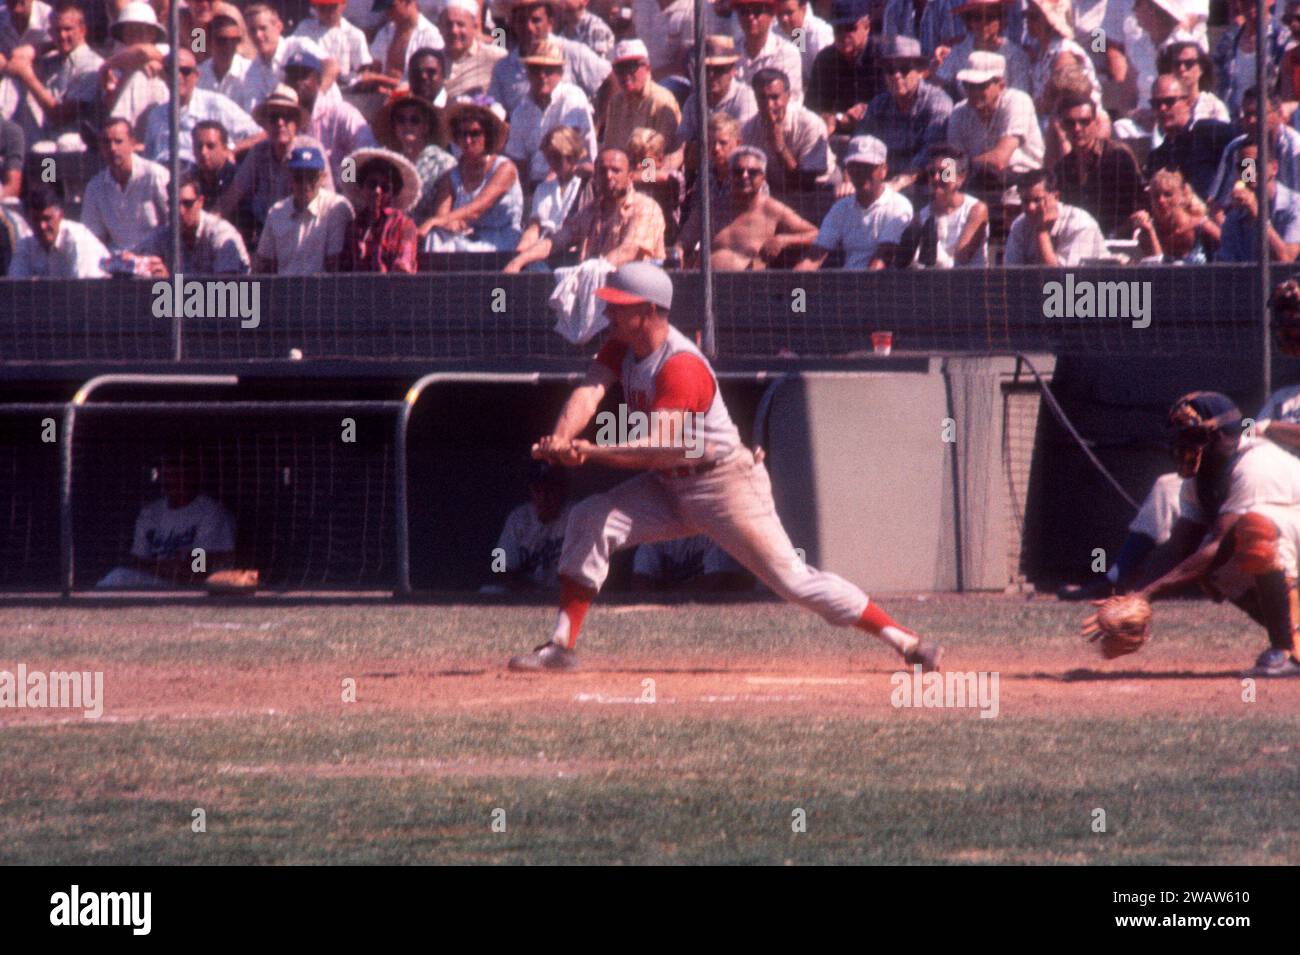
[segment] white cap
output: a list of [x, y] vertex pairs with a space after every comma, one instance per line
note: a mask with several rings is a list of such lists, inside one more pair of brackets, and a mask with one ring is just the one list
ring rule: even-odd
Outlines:
[[887, 160], [887, 148], [883, 142], [873, 136], [854, 136], [850, 139], [844, 161], [845, 165], [853, 163], [866, 163], [874, 165], [884, 165]]
[[994, 79], [1004, 78], [1006, 71], [1006, 61], [1002, 55], [983, 51], [974, 51], [969, 54], [966, 68], [958, 72], [957, 76], [958, 82], [965, 83], [982, 84]]
[[457, 10], [466, 13], [476, 19], [480, 16], [480, 11], [478, 3], [474, 0], [447, 0], [443, 10]]
[[649, 61], [648, 49], [642, 39], [627, 39], [619, 42], [615, 47], [612, 60], [616, 63], [621, 61], [634, 60], [642, 60]]

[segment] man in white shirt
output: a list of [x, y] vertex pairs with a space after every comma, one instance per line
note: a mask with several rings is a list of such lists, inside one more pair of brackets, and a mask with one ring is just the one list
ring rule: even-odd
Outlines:
[[337, 63], [313, 40], [302, 36], [283, 37], [283, 23], [277, 11], [271, 6], [259, 2], [246, 7], [245, 14], [257, 55], [249, 68], [245, 81], [248, 99], [253, 110], [284, 80], [283, 73], [284, 65], [290, 57], [299, 52], [309, 53], [322, 62], [321, 90], [332, 92], [334, 98], [339, 96], [335, 83], [339, 71]]
[[646, 44], [653, 78], [658, 82], [672, 75], [686, 75], [690, 72], [685, 56], [694, 43], [693, 7], [691, 0], [634, 0], [632, 7], [632, 18], [637, 37]]
[[796, 265], [796, 271], [818, 270], [832, 251], [842, 250], [845, 255], [844, 269], [881, 270], [892, 264], [902, 238], [914, 215], [911, 203], [888, 185], [887, 147], [880, 140], [869, 136], [856, 136], [850, 140], [845, 158], [845, 166], [855, 194], [839, 199], [829, 210], [822, 223], [816, 240], [807, 257]]
[[7, 272], [9, 278], [55, 278], [59, 279], [102, 278], [107, 276], [106, 262], [109, 252], [93, 233], [82, 225], [64, 217], [63, 201], [57, 189], [50, 185], [39, 184], [30, 188], [24, 200], [24, 210], [32, 232], [18, 241]]
[[167, 219], [169, 173], [165, 167], [134, 154], [136, 143], [129, 124], [124, 119], [111, 119], [101, 133], [100, 146], [105, 168], [91, 179], [85, 188], [82, 207], [82, 223], [113, 251], [128, 250], [137, 245], [149, 232]]
[[510, 132], [504, 151], [519, 167], [522, 181], [538, 184], [551, 172], [540, 147], [545, 134], [557, 126], [566, 125], [576, 129], [582, 135], [589, 155], [595, 155], [596, 145], [593, 116], [589, 102], [580, 88], [562, 80], [564, 64], [563, 54], [558, 44], [547, 40], [522, 60], [528, 68], [530, 94], [510, 115]]
[[779, 194], [812, 189], [831, 174], [834, 162], [829, 146], [825, 123], [816, 114], [794, 102], [786, 75], [774, 69], [763, 69], [753, 76], [752, 84], [757, 106], [757, 114], [742, 126], [742, 139], [745, 144], [756, 146], [768, 155], [768, 182], [773, 192]]
[[[158, 471], [162, 496], [143, 507], [136, 520], [130, 553], [125, 564], [113, 569], [98, 582], [97, 588], [167, 588], [201, 583], [207, 574], [230, 565], [236, 546], [234, 521], [229, 511], [210, 496], [199, 490], [201, 478], [197, 451], [187, 450], [165, 456]], [[194, 572], [195, 549], [202, 550], [204, 571]]]
[[372, 62], [359, 78], [358, 83], [365, 88], [389, 92], [406, 83], [408, 64], [411, 56], [420, 48], [443, 49], [445, 42], [438, 28], [421, 14], [417, 0], [376, 0], [376, 6], [386, 9], [390, 21], [376, 34], [370, 48]]
[[779, 70], [788, 77], [791, 101], [801, 105], [803, 100], [803, 61], [798, 48], [772, 30], [775, 8], [774, 0], [733, 0], [733, 8], [740, 24], [741, 40], [737, 70], [737, 79], [749, 84], [760, 70], [770, 68]]
[[611, 63], [581, 44], [554, 34], [554, 8], [551, 0], [520, 0], [510, 8], [511, 31], [519, 44], [494, 65], [488, 94], [510, 112], [528, 95], [527, 71], [521, 57], [528, 55], [542, 42], [552, 39], [560, 45], [565, 57], [565, 80], [579, 86], [593, 103], [612, 68]]
[[1053, 171], [1037, 170], [1023, 175], [1019, 184], [1024, 211], [1011, 224], [1004, 255], [1004, 265], [1076, 266], [1107, 257], [1105, 240], [1095, 219], [1085, 210], [1060, 202], [1060, 195]]
[[230, 16], [218, 13], [211, 20], [208, 27], [209, 57], [199, 66], [199, 88], [224, 95], [250, 115], [256, 104], [247, 87], [246, 80], [252, 61], [237, 51], [243, 40], [243, 31], [240, 23]]
[[79, 8], [71, 6], [59, 9], [51, 26], [55, 48], [34, 61], [18, 56], [7, 65], [12, 79], [22, 86], [13, 118], [22, 128], [29, 145], [42, 140], [56, 140], [61, 133], [76, 131], [80, 120], [89, 118], [98, 98], [98, 69], [103, 60], [85, 43], [86, 31], [84, 15]]
[[495, 64], [507, 55], [507, 49], [482, 37], [478, 19], [478, 6], [475, 0], [450, 0], [438, 18], [438, 26], [446, 43], [449, 69], [445, 84], [445, 92], [451, 101], [461, 96], [480, 95], [488, 90]]
[[799, 50], [803, 65], [802, 78], [805, 88], [810, 78], [813, 61], [821, 50], [831, 46], [834, 42], [834, 31], [830, 24], [821, 18], [812, 10], [808, 0], [776, 0], [775, 19], [772, 29], [775, 34], [788, 41]]
[[343, 18], [343, 3], [339, 0], [311, 0], [312, 17], [301, 21], [294, 30], [293, 36], [308, 38], [318, 43], [337, 64], [339, 72], [339, 82], [345, 87], [351, 84], [373, 60], [365, 34], [362, 30]]
[[967, 190], [988, 204], [992, 215], [999, 216], [1003, 205], [1019, 205], [1019, 199], [1014, 182], [1020, 174], [1042, 168], [1045, 151], [1043, 136], [1033, 102], [1028, 93], [1005, 86], [1006, 62], [1002, 55], [976, 50], [969, 56], [967, 68], [959, 72], [957, 78], [966, 96], [953, 110], [948, 120], [947, 141], [970, 157], [971, 175]]
[[[207, 120], [219, 122], [226, 131], [232, 143], [235, 156], [241, 156], [266, 135], [252, 117], [225, 95], [198, 88], [198, 67], [193, 52], [181, 47], [178, 56], [178, 87], [180, 140], [180, 159], [186, 163], [193, 163], [192, 131], [199, 122]], [[170, 104], [157, 104], [144, 116], [144, 153], [147, 158], [160, 163], [167, 163], [170, 155]]]
[[326, 166], [322, 151], [313, 147], [298, 147], [291, 152], [287, 165], [292, 177], [291, 195], [275, 203], [268, 213], [257, 249], [257, 272], [285, 275], [311, 275], [338, 271], [345, 240], [355, 214], [347, 199], [320, 186]]

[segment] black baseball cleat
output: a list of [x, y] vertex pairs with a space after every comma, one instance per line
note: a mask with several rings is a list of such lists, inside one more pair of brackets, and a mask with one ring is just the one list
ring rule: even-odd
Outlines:
[[1057, 592], [1058, 601], [1081, 601], [1105, 599], [1120, 593], [1119, 589], [1108, 580], [1104, 579], [1087, 584], [1072, 584], [1061, 587]]
[[548, 642], [534, 649], [531, 653], [518, 655], [511, 658], [508, 664], [509, 670], [530, 672], [545, 671], [571, 671], [579, 669], [579, 663], [575, 652], [552, 642]]
[[943, 651], [941, 645], [930, 643], [922, 641], [912, 650], [904, 655], [904, 662], [910, 666], [920, 665], [923, 672], [940, 672], [940, 662]]

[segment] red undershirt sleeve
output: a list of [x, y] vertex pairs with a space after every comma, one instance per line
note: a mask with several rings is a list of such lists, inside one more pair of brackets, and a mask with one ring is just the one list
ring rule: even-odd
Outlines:
[[712, 403], [715, 391], [715, 383], [706, 364], [696, 356], [684, 351], [668, 359], [657, 374], [655, 384], [655, 397], [651, 410], [676, 410], [705, 413]]

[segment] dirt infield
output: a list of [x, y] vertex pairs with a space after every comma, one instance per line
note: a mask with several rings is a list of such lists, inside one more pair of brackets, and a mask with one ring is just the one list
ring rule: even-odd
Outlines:
[[[226, 718], [250, 715], [324, 714], [343, 711], [446, 714], [460, 712], [541, 711], [560, 716], [567, 712], [601, 710], [611, 715], [676, 719], [702, 716], [818, 714], [878, 718], [890, 715], [897, 674], [884, 650], [866, 649], [855, 657], [805, 656], [789, 660], [700, 653], [663, 660], [586, 655], [582, 672], [562, 674], [515, 674], [506, 670], [500, 657], [469, 660], [452, 669], [413, 665], [409, 659], [361, 658], [314, 664], [212, 666], [142, 665], [86, 658], [25, 660], [28, 670], [105, 670], [107, 706], [102, 720], [113, 722]], [[998, 675], [998, 716], [1121, 717], [1160, 714], [1171, 716], [1243, 715], [1241, 656], [1219, 651], [1174, 661], [1138, 656], [1086, 665], [1085, 655], [1042, 651], [1031, 654], [949, 654], [946, 670]], [[1300, 712], [1300, 679], [1256, 680], [1256, 698], [1247, 713], [1284, 714]], [[70, 722], [79, 718], [57, 710], [0, 709], [0, 726]], [[977, 717], [978, 706], [959, 709], [916, 707], [941, 718]], [[355, 680], [355, 702], [343, 700], [345, 679]]]

